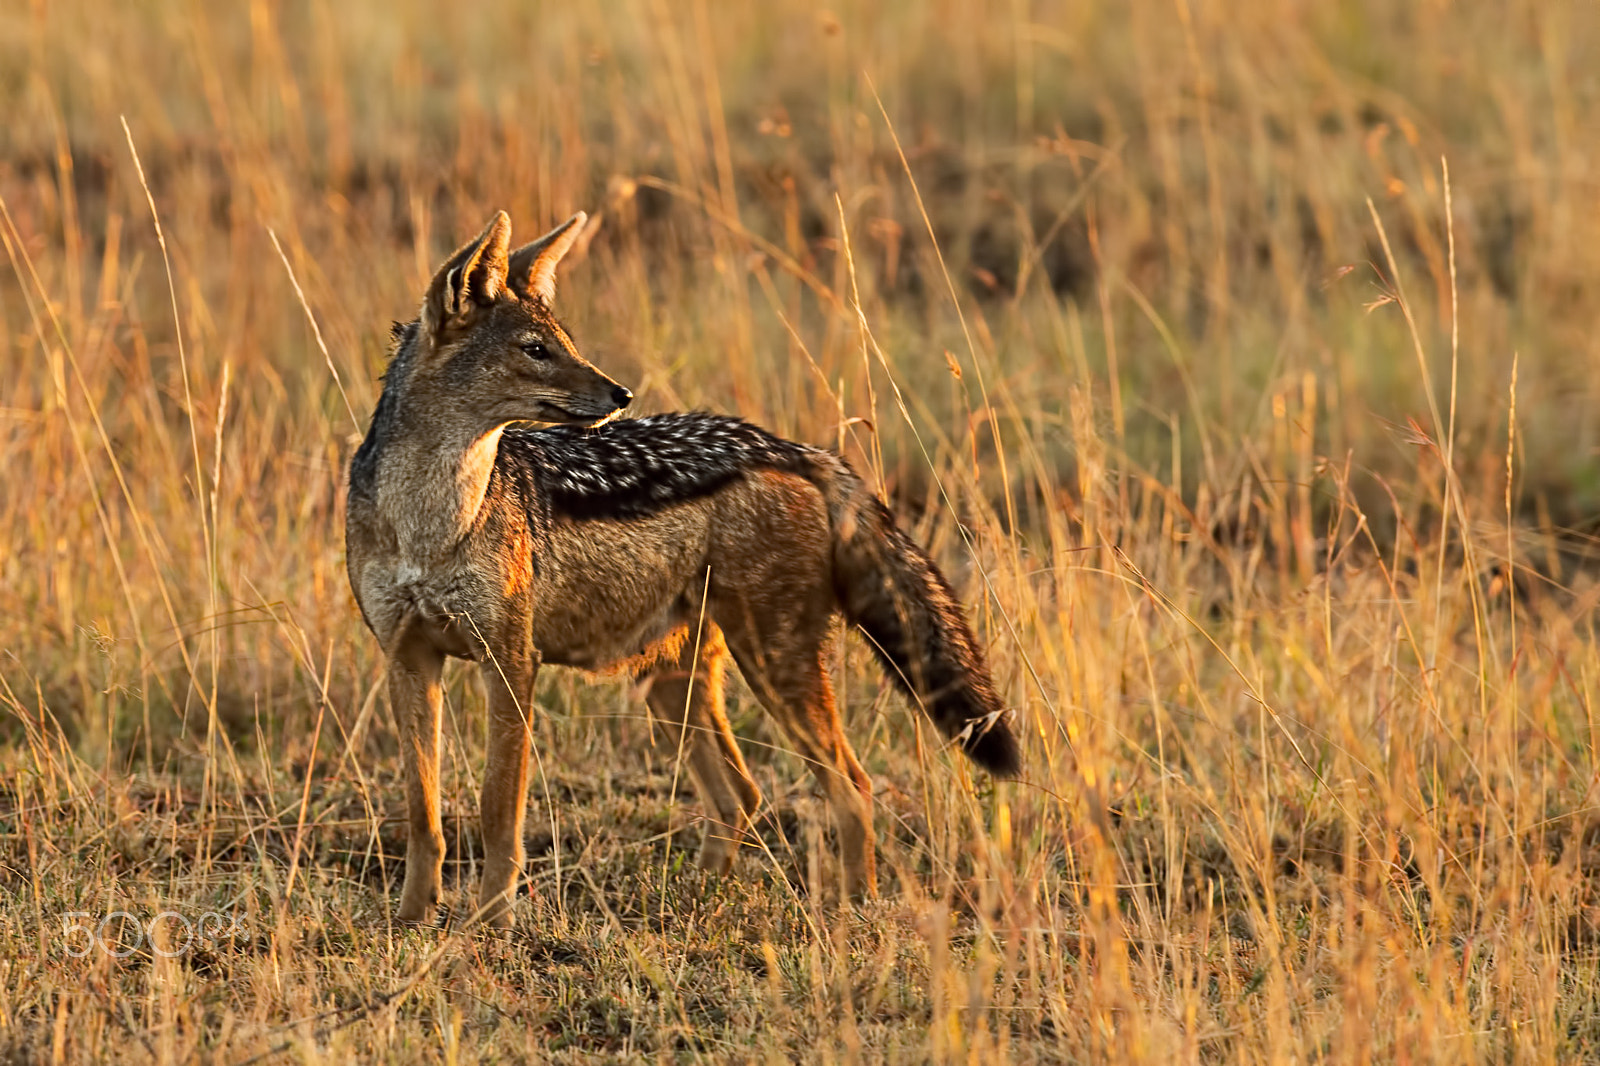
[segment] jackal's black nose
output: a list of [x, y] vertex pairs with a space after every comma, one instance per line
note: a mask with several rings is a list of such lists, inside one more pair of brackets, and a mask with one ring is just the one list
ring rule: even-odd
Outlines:
[[613, 388], [612, 398], [615, 405], [619, 410], [628, 406], [631, 402], [633, 398], [632, 392], [624, 386], [618, 385]]

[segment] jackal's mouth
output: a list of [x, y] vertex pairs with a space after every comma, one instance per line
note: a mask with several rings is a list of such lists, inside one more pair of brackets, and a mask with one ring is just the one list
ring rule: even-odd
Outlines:
[[547, 401], [540, 401], [537, 421], [555, 424], [595, 427], [604, 424], [620, 412], [621, 407], [602, 414], [588, 414], [576, 412]]

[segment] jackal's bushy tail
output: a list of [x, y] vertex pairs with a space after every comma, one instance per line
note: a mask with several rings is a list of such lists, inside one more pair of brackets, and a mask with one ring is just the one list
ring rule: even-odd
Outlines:
[[978, 764], [997, 776], [1015, 776], [1020, 769], [1020, 750], [990, 676], [983, 651], [966, 622], [960, 602], [925, 551], [897, 528], [891, 513], [841, 460], [822, 478], [833, 524], [836, 597], [846, 617], [865, 631], [886, 671], [913, 701], [919, 701], [936, 724]]

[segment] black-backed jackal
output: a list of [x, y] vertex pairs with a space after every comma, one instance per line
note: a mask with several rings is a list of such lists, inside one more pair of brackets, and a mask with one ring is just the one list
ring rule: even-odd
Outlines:
[[[480, 663], [490, 722], [481, 807], [485, 860], [477, 913], [489, 924], [506, 925], [521, 866], [535, 672], [543, 664], [631, 671], [646, 684], [652, 716], [676, 748], [680, 738], [708, 818], [699, 862], [718, 872], [729, 867], [761, 799], [723, 712], [722, 675], [728, 655], [826, 790], [838, 824], [846, 885], [854, 893], [872, 892], [875, 882], [870, 783], [841, 730], [828, 670], [837, 615], [862, 628], [889, 675], [979, 764], [1000, 775], [1016, 773], [1020, 753], [977, 643], [946, 580], [842, 459], [827, 451], [786, 441], [737, 419], [684, 413], [608, 422], [631, 401], [631, 393], [583, 359], [551, 310], [556, 266], [583, 229], [582, 213], [520, 250], [509, 249], [510, 222], [503, 212], [437, 271], [415, 321], [396, 328], [396, 350], [369, 430], [351, 465], [346, 537], [349, 576], [365, 620], [383, 646], [407, 778], [409, 837], [400, 918], [429, 920], [439, 900], [443, 851], [438, 775], [442, 662], [451, 655]], [[522, 422], [557, 423], [547, 430], [512, 428]]]

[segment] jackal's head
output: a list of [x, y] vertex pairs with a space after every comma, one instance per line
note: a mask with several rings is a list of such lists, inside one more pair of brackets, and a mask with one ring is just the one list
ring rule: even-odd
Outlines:
[[513, 421], [598, 425], [631, 403], [632, 393], [585, 360], [552, 311], [556, 268], [582, 231], [587, 217], [581, 212], [533, 242], [511, 252], [509, 217], [501, 210], [480, 234], [443, 263], [427, 290], [405, 363], [405, 391], [418, 402], [436, 404], [442, 413], [469, 418], [486, 432]]

